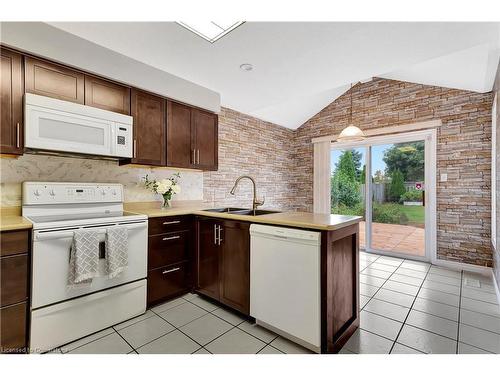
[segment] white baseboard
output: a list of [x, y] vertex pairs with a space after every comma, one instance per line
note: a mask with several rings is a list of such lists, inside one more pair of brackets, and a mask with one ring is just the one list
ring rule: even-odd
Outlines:
[[459, 271], [465, 271], [474, 272], [489, 276], [492, 274], [492, 268], [490, 267], [481, 266], [470, 264], [440, 259], [436, 259], [431, 262], [434, 265], [447, 268], [453, 269]]

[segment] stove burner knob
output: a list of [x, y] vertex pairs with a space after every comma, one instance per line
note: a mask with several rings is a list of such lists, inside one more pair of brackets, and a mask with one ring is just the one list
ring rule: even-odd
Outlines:
[[55, 196], [55, 192], [52, 188], [52, 190], [50, 190], [49, 195], [51, 196]]
[[114, 196], [118, 195], [117, 194], [116, 190], [112, 190], [112, 195]]
[[37, 190], [34, 190], [33, 194], [38, 197], [42, 194], [41, 193], [39, 189], [35, 189]]
[[101, 190], [101, 195], [103, 196], [107, 195], [106, 194], [105, 190]]

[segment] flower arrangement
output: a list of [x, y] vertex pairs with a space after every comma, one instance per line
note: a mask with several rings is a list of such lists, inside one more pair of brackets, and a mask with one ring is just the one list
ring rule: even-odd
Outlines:
[[180, 173], [175, 173], [170, 177], [165, 179], [159, 180], [150, 180], [148, 176], [143, 177], [145, 184], [146, 188], [157, 194], [162, 195], [163, 199], [163, 203], [162, 208], [166, 208], [171, 207], [171, 202], [173, 195], [178, 193], [182, 190], [178, 183], [180, 177]]

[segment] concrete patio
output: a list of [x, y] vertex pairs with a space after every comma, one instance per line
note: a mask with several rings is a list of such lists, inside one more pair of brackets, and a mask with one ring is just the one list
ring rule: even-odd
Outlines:
[[[425, 229], [416, 227], [396, 224], [372, 223], [372, 249], [388, 251], [389, 252], [400, 253], [415, 256], [425, 256]], [[363, 220], [360, 224], [360, 248], [365, 250], [365, 223]]]

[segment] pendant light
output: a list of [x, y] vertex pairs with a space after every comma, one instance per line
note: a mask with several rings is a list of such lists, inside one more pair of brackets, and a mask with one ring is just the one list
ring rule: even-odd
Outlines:
[[352, 91], [353, 86], [351, 82], [350, 95], [350, 125], [343, 129], [335, 141], [340, 142], [347, 142], [358, 141], [362, 140], [366, 137], [363, 131], [359, 128], [354, 125], [352, 119], [353, 108]]

